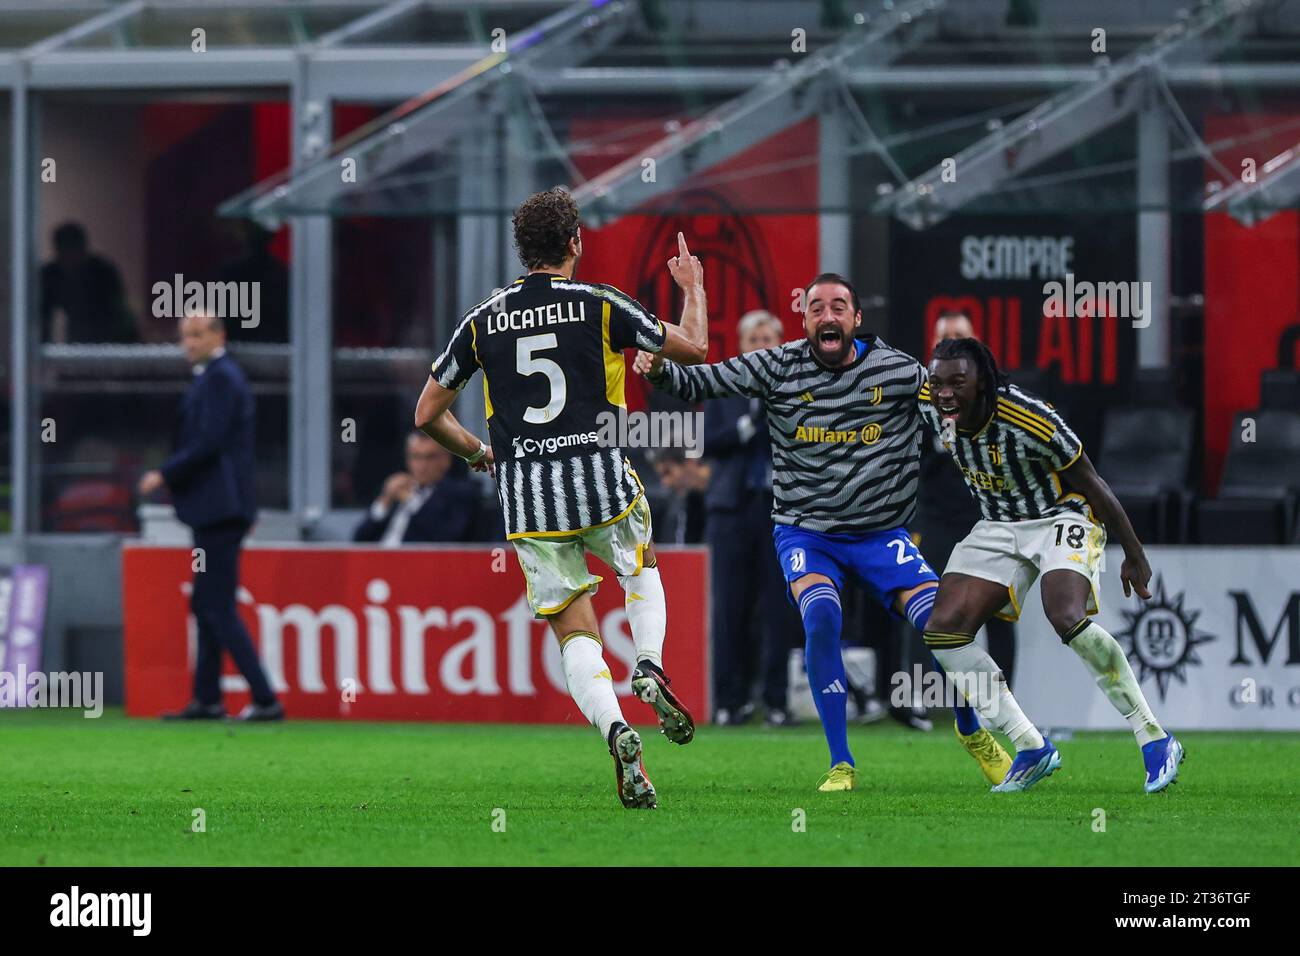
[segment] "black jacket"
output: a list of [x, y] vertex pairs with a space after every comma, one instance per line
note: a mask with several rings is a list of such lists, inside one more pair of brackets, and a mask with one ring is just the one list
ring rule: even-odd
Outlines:
[[228, 354], [212, 360], [185, 393], [173, 436], [175, 452], [160, 469], [170, 492], [178, 519], [193, 528], [201, 528], [232, 520], [242, 520], [251, 524], [256, 518], [254, 448], [254, 399], [246, 378], [236, 362]]
[[[705, 403], [703, 449], [710, 462], [710, 481], [705, 501], [708, 510], [733, 511], [742, 507], [750, 490], [747, 486], [754, 454], [763, 454], [770, 458], [770, 435], [761, 406], [754, 400], [740, 396], [715, 399]], [[750, 415], [756, 427], [755, 433], [746, 441], [742, 442], [737, 423], [746, 415]]]

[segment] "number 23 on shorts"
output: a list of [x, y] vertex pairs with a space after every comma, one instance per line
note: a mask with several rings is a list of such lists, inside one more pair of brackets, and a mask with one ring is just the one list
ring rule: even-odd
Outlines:
[[918, 562], [917, 573], [925, 575], [933, 572], [921, 555], [915, 544], [910, 538], [899, 537], [885, 541], [886, 547], [894, 550], [896, 563], [901, 566], [914, 561]]

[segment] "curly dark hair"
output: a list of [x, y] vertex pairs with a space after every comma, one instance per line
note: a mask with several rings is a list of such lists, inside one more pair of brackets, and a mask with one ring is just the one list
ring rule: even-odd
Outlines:
[[568, 255], [567, 247], [569, 240], [577, 236], [580, 223], [578, 206], [566, 189], [557, 187], [532, 195], [519, 206], [513, 217], [514, 243], [522, 264], [529, 269], [560, 265]]
[[964, 357], [970, 360], [977, 373], [981, 388], [990, 401], [997, 391], [1007, 391], [1009, 387], [1009, 377], [999, 368], [995, 359], [988, 347], [977, 339], [971, 338], [941, 339], [935, 346], [932, 359], [955, 359]]

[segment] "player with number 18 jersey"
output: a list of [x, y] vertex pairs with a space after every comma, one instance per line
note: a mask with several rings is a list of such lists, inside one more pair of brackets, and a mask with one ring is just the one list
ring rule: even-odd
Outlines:
[[1144, 760], [1146, 792], [1161, 791], [1176, 780], [1184, 749], [1157, 721], [1117, 640], [1096, 622], [1107, 532], [1117, 539], [1125, 554], [1120, 574], [1125, 591], [1148, 599], [1151, 569], [1124, 509], [1084, 452], [1081, 442], [1053, 407], [1012, 385], [987, 347], [974, 338], [943, 339], [935, 348], [927, 383], [918, 396], [924, 414], [951, 453], [984, 515], [953, 551], [944, 572], [925, 633], [926, 644], [984, 719], [1011, 739], [1018, 753], [995, 792], [1025, 791], [1061, 765], [1061, 754], [1022, 712], [994, 659], [973, 638], [992, 615], [1017, 620], [1028, 588], [1041, 576], [1042, 608], [1064, 644], [1076, 653], [1111, 703], [1131, 726]]

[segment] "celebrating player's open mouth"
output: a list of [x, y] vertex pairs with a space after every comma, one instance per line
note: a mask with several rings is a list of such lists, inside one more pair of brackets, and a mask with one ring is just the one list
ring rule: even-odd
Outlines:
[[953, 422], [955, 426], [967, 430], [977, 429], [981, 423], [981, 411], [974, 383], [967, 379], [964, 361], [936, 362], [936, 369], [930, 380], [932, 401], [943, 423]]
[[820, 354], [826, 357], [839, 354], [843, 347], [845, 336], [834, 320], [829, 320], [818, 328], [814, 340]]
[[856, 356], [854, 344], [856, 329], [861, 322], [856, 293], [842, 284], [828, 281], [820, 282], [815, 281], [806, 290], [805, 331], [815, 358], [822, 364], [835, 369], [850, 364]]
[[936, 358], [932, 363], [928, 386], [930, 400], [938, 414], [943, 430], [945, 443], [950, 442], [957, 429], [967, 433], [979, 431], [995, 411], [994, 394], [981, 394], [978, 385], [978, 373], [966, 358]]
[[981, 397], [978, 387], [978, 376], [973, 373], [970, 362], [963, 358], [935, 359], [928, 383], [931, 402], [936, 410], [943, 425], [969, 431], [977, 431], [993, 412], [988, 396]]

